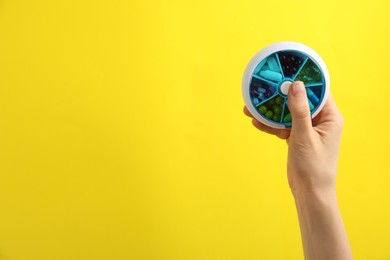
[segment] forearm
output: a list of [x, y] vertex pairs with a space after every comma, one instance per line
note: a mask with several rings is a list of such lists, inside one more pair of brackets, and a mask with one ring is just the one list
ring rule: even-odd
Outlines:
[[295, 201], [300, 225], [303, 247], [306, 260], [348, 260], [352, 259], [352, 256], [347, 236], [339, 209], [336, 196], [336, 192], [334, 190], [320, 193], [316, 192], [303, 192], [294, 194]]

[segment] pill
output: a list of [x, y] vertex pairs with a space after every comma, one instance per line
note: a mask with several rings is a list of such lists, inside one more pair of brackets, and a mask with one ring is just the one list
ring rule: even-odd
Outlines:
[[261, 70], [270, 70], [270, 69], [269, 65], [265, 64], [262, 68]]
[[311, 99], [308, 99], [308, 103], [309, 103], [310, 110], [313, 110], [315, 107], [310, 100]]
[[321, 73], [318, 67], [312, 67], [313, 71], [317, 74], [320, 74]]
[[254, 105], [257, 105], [259, 102], [260, 101], [256, 98], [253, 98], [252, 101]]
[[275, 100], [275, 103], [279, 105], [281, 105], [283, 102], [284, 101], [282, 97], [281, 96], [277, 96]]
[[267, 101], [266, 105], [270, 108], [272, 108], [272, 107], [275, 103], [275, 99], [270, 99], [272, 100]]
[[292, 120], [291, 113], [289, 113], [285, 115], [283, 119], [283, 122], [286, 123], [293, 121]]
[[268, 89], [264, 94], [264, 97], [267, 98], [271, 97], [273, 93], [272, 90]]
[[[269, 67], [269, 69], [275, 72], [280, 72], [279, 67], [275, 58], [274, 57], [270, 57], [267, 59], [267, 63]], [[263, 70], [265, 70], [264, 67]]]
[[267, 90], [271, 87], [267, 85], [262, 83], [260, 86], [260, 87], [265, 89]]
[[259, 99], [264, 99], [265, 98], [263, 93], [260, 93], [258, 96]]
[[274, 115], [272, 111], [270, 110], [268, 110], [265, 114], [266, 117], [270, 119], [273, 118], [273, 114]]
[[280, 115], [282, 112], [282, 108], [279, 106], [278, 106], [273, 109], [275, 114], [276, 115]]
[[279, 116], [281, 115], [277, 115], [275, 114], [272, 119], [273, 119], [273, 121], [279, 122], [281, 117]]
[[261, 87], [259, 87], [258, 90], [260, 93], [265, 93], [266, 91], [266, 89]]
[[316, 83], [321, 81], [322, 77], [321, 71], [319, 67], [310, 59], [309, 59], [301, 70], [299, 74], [296, 78], [296, 80], [300, 80], [304, 82], [305, 84]]
[[262, 68], [263, 67], [264, 67], [265, 62], [261, 62], [261, 63], [257, 65], [253, 72], [253, 74], [258, 74], [259, 72]]
[[268, 85], [263, 82], [263, 81], [259, 79], [254, 77], [253, 79], [252, 77], [251, 86], [252, 88], [256, 89], [260, 87], [266, 89], [270, 88], [269, 87]]
[[315, 105], [319, 104], [319, 100], [318, 98], [310, 88], [307, 88], [306, 91], [307, 91], [307, 95], [310, 100], [313, 104], [314, 105]]
[[303, 82], [306, 84], [313, 83], [313, 78], [305, 75], [304, 77], [303, 75]]
[[260, 76], [264, 78], [272, 81], [276, 81], [276, 82], [281, 80], [282, 79], [282, 75], [280, 73], [269, 70], [263, 70], [265, 71], [260, 71]]
[[292, 78], [301, 66], [302, 62], [302, 58], [298, 56], [298, 54], [297, 53], [286, 51], [288, 52], [279, 52], [280, 61], [283, 72], [285, 77], [290, 77]]
[[265, 105], [261, 105], [258, 110], [260, 110], [258, 111], [262, 114], [265, 114], [267, 111], [267, 107]]

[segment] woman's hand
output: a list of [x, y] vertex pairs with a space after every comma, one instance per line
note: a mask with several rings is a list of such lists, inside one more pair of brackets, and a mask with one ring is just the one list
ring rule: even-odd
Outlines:
[[[275, 129], [267, 126], [253, 118], [252, 123], [260, 130], [286, 140], [288, 145], [288, 156], [287, 171], [289, 184], [295, 200], [299, 220], [305, 259], [310, 260], [351, 260], [352, 256], [347, 236], [337, 203], [336, 192], [336, 177], [340, 142], [343, 125], [343, 119], [330, 95], [325, 105], [318, 115], [312, 121], [304, 84], [298, 81], [293, 83], [290, 87], [288, 95], [288, 104], [292, 117], [292, 129]], [[253, 117], [245, 106], [244, 111], [246, 115]]]
[[[288, 106], [293, 118], [291, 129], [275, 129], [267, 126], [253, 118], [252, 122], [255, 127], [264, 132], [277, 136], [282, 139], [286, 139], [288, 146], [288, 159], [287, 172], [290, 187], [294, 196], [302, 192], [333, 192], [335, 188], [339, 148], [343, 124], [343, 119], [335, 104], [331, 95], [325, 105], [318, 115], [312, 121], [311, 117], [305, 89], [303, 82], [297, 81], [291, 85], [288, 96]], [[249, 116], [253, 117], [245, 106], [244, 113]]]

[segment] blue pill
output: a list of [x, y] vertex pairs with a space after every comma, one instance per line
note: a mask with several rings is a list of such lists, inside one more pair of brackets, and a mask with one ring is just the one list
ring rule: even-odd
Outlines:
[[309, 103], [310, 110], [313, 110], [315, 107], [310, 100], [311, 99], [308, 99], [308, 103]]
[[274, 57], [270, 57], [267, 59], [267, 63], [269, 67], [269, 69], [275, 72], [280, 72], [279, 67], [275, 58]]
[[278, 81], [282, 80], [282, 75], [280, 73], [269, 70], [264, 70], [266, 71], [260, 71], [260, 76], [264, 78], [269, 80], [278, 82]]
[[256, 98], [253, 98], [252, 101], [254, 105], [255, 105], [259, 104], [260, 101]]
[[266, 89], [264, 88], [260, 88], [259, 86], [258, 91], [261, 93], [265, 93], [266, 91]]
[[266, 62], [266, 61], [263, 60], [260, 64], [257, 65], [253, 73], [256, 74], [260, 73], [259, 72], [262, 68]]
[[307, 91], [307, 95], [311, 102], [315, 105], [319, 104], [319, 100], [318, 98], [310, 88], [307, 88], [306, 91]]
[[273, 91], [270, 89], [268, 89], [264, 95], [265, 98], [268, 98], [272, 96], [273, 95]]
[[261, 92], [258, 96], [259, 99], [264, 99], [264, 94], [262, 93]]
[[261, 69], [262, 70], [269, 70], [270, 69], [269, 65], [265, 64]]

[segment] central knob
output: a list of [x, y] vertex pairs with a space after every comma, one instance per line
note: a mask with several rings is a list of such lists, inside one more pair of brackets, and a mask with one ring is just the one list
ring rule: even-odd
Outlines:
[[283, 94], [287, 96], [288, 94], [289, 89], [292, 83], [291, 81], [287, 81], [283, 82], [280, 86], [280, 92]]

